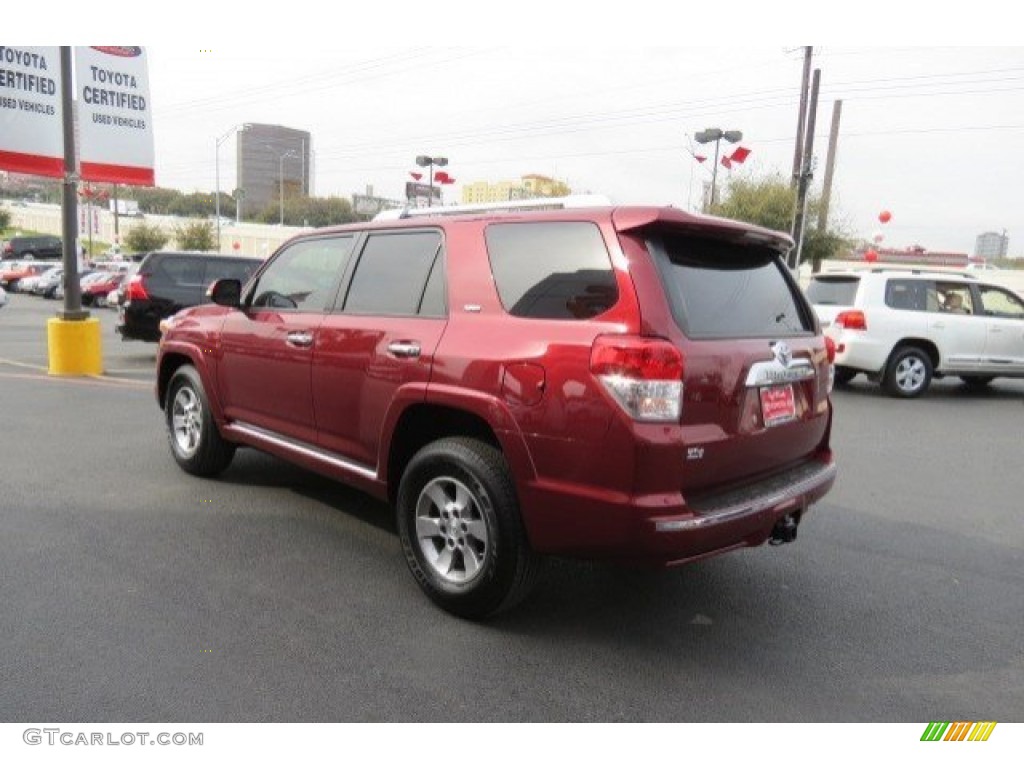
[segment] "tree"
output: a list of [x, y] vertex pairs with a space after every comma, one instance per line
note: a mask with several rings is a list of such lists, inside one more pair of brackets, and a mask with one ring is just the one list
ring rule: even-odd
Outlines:
[[[710, 210], [715, 215], [755, 224], [777, 231], [791, 232], [797, 193], [781, 175], [775, 175], [758, 179], [738, 177], [730, 181], [725, 198]], [[821, 261], [832, 258], [849, 246], [849, 236], [839, 228], [820, 230], [809, 224], [816, 221], [821, 204], [820, 197], [809, 197], [803, 247], [801, 253], [801, 262], [811, 261], [815, 272], [819, 271]]]
[[0, 209], [0, 231], [7, 229], [10, 225], [11, 219], [11, 215], [9, 211]]
[[[350, 200], [346, 198], [336, 197], [321, 198], [317, 197], [286, 197], [284, 201], [284, 221], [285, 225], [317, 227], [348, 223], [359, 220], [359, 216], [354, 213]], [[281, 216], [280, 202], [268, 205], [254, 216], [255, 220], [267, 223], [279, 223]]]
[[163, 248], [169, 239], [168, 235], [157, 226], [144, 223], [139, 223], [132, 227], [125, 236], [124, 243], [129, 252], [143, 253]]
[[201, 251], [211, 251], [217, 247], [213, 224], [208, 221], [194, 221], [174, 228], [174, 236], [179, 248], [184, 250]]

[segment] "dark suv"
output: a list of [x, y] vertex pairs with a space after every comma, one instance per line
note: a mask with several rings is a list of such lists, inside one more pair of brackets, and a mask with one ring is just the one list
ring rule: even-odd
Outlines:
[[691, 215], [672, 208], [618, 207], [573, 208], [546, 201], [549, 211], [408, 212], [404, 217], [305, 233], [284, 244], [246, 286], [224, 279], [211, 288], [213, 304], [181, 312], [168, 321], [158, 355], [157, 399], [163, 411], [172, 455], [186, 472], [214, 476], [228, 466], [238, 445], [255, 447], [353, 485], [392, 503], [407, 564], [426, 595], [448, 611], [477, 618], [511, 606], [527, 593], [541, 555], [554, 554], [674, 565], [765, 542], [791, 542], [807, 507], [827, 493], [836, 474], [830, 443], [830, 353], [811, 308], [780, 257], [793, 245], [786, 235], [734, 222]]
[[215, 281], [222, 278], [235, 279], [244, 283], [262, 263], [262, 259], [201, 253], [157, 251], [146, 254], [122, 291], [122, 297], [119, 303], [117, 330], [124, 340], [158, 341], [160, 337], [160, 321], [182, 309], [207, 302], [206, 290]]
[[62, 257], [62, 240], [58, 237], [46, 235], [42, 236], [36, 236], [14, 237], [7, 241], [4, 246], [2, 258], [6, 260], [13, 259], [58, 259]]

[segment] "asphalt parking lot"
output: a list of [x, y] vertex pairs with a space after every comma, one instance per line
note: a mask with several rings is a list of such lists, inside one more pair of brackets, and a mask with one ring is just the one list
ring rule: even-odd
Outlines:
[[59, 307], [53, 302], [14, 294], [0, 314], [0, 586], [4, 608], [0, 613], [0, 720], [17, 722], [452, 721], [867, 722], [1024, 721], [1024, 382], [998, 381], [982, 395], [965, 392], [955, 380], [941, 381], [919, 401], [896, 401], [862, 380], [835, 394], [834, 443], [841, 469], [835, 489], [806, 519], [794, 544], [739, 552], [669, 571], [643, 571], [552, 560], [534, 596], [515, 612], [481, 625], [455, 619], [432, 607], [408, 574], [387, 508], [361, 494], [251, 450], [242, 450], [223, 477], [211, 482], [182, 474], [170, 457], [152, 390], [155, 345], [122, 342], [113, 332], [114, 312], [100, 309], [107, 375], [92, 380], [47, 377], [45, 322]]

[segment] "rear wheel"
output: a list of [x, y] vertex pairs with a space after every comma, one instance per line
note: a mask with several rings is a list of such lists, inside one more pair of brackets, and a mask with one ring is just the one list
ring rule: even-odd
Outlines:
[[489, 444], [470, 438], [444, 438], [426, 446], [413, 457], [402, 476], [396, 507], [398, 529], [408, 566], [423, 591], [444, 610], [466, 618], [479, 619], [512, 607], [526, 596], [535, 581], [540, 559], [532, 552], [523, 527], [511, 475], [503, 455]]
[[885, 389], [893, 396], [905, 398], [912, 398], [917, 397], [924, 393], [930, 384], [933, 373], [933, 366], [929, 355], [923, 350], [917, 347], [903, 347], [894, 351], [887, 366], [883, 382]]
[[237, 446], [224, 440], [217, 429], [200, 376], [194, 367], [186, 365], [178, 369], [173, 375], [168, 386], [165, 402], [165, 416], [168, 439], [173, 456], [180, 467], [190, 474], [207, 477], [218, 475], [229, 466]]

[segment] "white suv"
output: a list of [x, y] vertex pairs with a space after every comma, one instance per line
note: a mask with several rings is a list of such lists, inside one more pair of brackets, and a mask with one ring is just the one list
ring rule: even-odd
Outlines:
[[878, 269], [816, 274], [806, 290], [826, 334], [836, 343], [835, 383], [846, 384], [862, 371], [873, 381], [880, 381], [890, 394], [900, 397], [916, 397], [926, 391], [933, 377], [959, 376], [968, 387], [984, 387], [996, 377], [1024, 377], [1024, 299], [1005, 288], [980, 282], [977, 278], [950, 272], [907, 270]]

